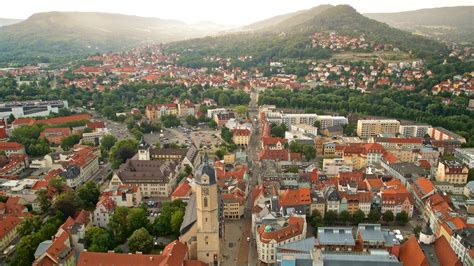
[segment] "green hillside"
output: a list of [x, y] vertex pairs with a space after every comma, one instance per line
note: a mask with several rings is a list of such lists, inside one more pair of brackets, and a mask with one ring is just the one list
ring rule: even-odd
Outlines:
[[446, 41], [470, 42], [474, 42], [474, 6], [461, 6], [457, 7], [447, 7], [417, 10], [413, 11], [393, 13], [374, 13], [364, 14], [365, 16], [388, 24], [394, 27], [414, 32], [423, 35]]

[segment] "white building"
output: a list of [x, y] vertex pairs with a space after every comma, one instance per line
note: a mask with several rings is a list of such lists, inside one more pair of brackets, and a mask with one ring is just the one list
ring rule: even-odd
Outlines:
[[336, 176], [341, 172], [352, 172], [353, 170], [353, 162], [349, 159], [339, 158], [335, 158], [329, 159], [331, 158], [327, 158], [323, 159], [323, 171], [329, 176]]
[[468, 168], [473, 169], [474, 167], [474, 148], [457, 148], [459, 149], [455, 149], [454, 156], [455, 154], [456, 159], [460, 161], [464, 164], [468, 166]]
[[297, 131], [308, 134], [312, 134], [312, 135], [316, 136], [318, 131], [318, 128], [311, 125], [302, 124], [299, 124], [295, 125], [291, 125], [290, 129], [292, 130], [290, 131]]
[[340, 125], [344, 125], [348, 124], [348, 120], [346, 117], [340, 116], [320, 115], [318, 116], [317, 117], [317, 121], [319, 121], [320, 125], [320, 129], [326, 129], [324, 128]]
[[379, 119], [380, 120], [358, 120], [357, 129], [357, 133], [359, 137], [363, 138], [367, 138], [379, 135], [380, 134], [387, 134], [394, 135], [400, 132], [400, 122], [396, 120], [391, 119], [387, 119], [383, 120]]
[[0, 118], [9, 117], [12, 113], [16, 118], [27, 117], [43, 117], [48, 116], [52, 113], [58, 113], [60, 109], [64, 108], [68, 108], [68, 102], [60, 100], [56, 100], [52, 101], [28, 101], [12, 102], [0, 103]]
[[426, 125], [400, 125], [399, 133], [405, 137], [409, 138], [412, 137], [424, 137], [427, 133], [428, 135], [429, 128], [432, 126]]
[[276, 263], [276, 251], [277, 247], [290, 243], [292, 243], [306, 238], [306, 232], [307, 228], [305, 216], [294, 215], [288, 218], [280, 219], [271, 224], [261, 224], [256, 233], [256, 241], [258, 257], [259, 261], [269, 264]]
[[92, 218], [92, 222], [94, 226], [98, 226], [103, 228], [107, 228], [111, 217], [113, 214], [115, 208], [115, 204], [112, 198], [108, 197], [105, 197], [100, 200], [96, 205], [96, 209], [94, 210]]

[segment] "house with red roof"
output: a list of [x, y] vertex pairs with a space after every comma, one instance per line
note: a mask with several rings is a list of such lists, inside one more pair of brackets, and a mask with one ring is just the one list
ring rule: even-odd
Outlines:
[[0, 152], [4, 152], [8, 157], [11, 154], [22, 154], [22, 155], [26, 154], [24, 146], [22, 144], [15, 142], [0, 142]]
[[160, 255], [144, 254], [138, 253], [134, 254], [130, 253], [127, 254], [123, 253], [115, 253], [111, 252], [107, 253], [91, 252], [87, 252], [85, 251], [80, 254], [77, 262], [77, 266], [88, 266], [92, 265], [113, 266], [127, 266], [131, 265], [152, 266], [206, 266], [207, 264], [197, 260], [190, 260], [190, 255], [187, 246], [176, 239], [165, 247]]
[[299, 214], [309, 214], [310, 209], [312, 201], [310, 188], [299, 188], [297, 189], [287, 189], [282, 191], [280, 195], [279, 202], [280, 205], [284, 214], [294, 213]]
[[101, 198], [96, 205], [96, 209], [93, 211], [92, 216], [92, 223], [94, 226], [98, 226], [103, 228], [107, 228], [111, 217], [115, 209], [116, 205], [112, 198], [107, 196], [102, 198]]
[[295, 242], [306, 238], [306, 231], [307, 227], [305, 218], [302, 216], [295, 215], [288, 218], [283, 218], [286, 222], [281, 225], [278, 223], [266, 224], [262, 224], [258, 227], [255, 238], [257, 247], [258, 259], [261, 262], [269, 264], [277, 262], [276, 253], [277, 247], [286, 244]]
[[13, 214], [9, 214], [11, 215], [7, 215], [0, 220], [0, 250], [3, 250], [18, 236], [17, 231], [18, 226], [20, 222], [21, 221], [19, 217]]
[[50, 144], [55, 145], [60, 145], [63, 139], [71, 135], [72, 133], [71, 129], [69, 128], [46, 128], [41, 132], [40, 136], [41, 138], [45, 138]]
[[424, 209], [424, 205], [426, 200], [427, 199], [437, 191], [435, 185], [428, 179], [424, 177], [422, 177], [417, 179], [413, 182], [409, 183], [409, 189], [415, 200], [415, 206], [419, 209]]
[[181, 200], [185, 202], [188, 202], [192, 193], [192, 188], [188, 181], [186, 180], [178, 184], [178, 185], [172, 193], [171, 196], [171, 200]]
[[381, 212], [384, 213], [389, 210], [395, 215], [404, 211], [411, 218], [413, 214], [414, 206], [414, 201], [411, 195], [406, 188], [401, 182], [396, 182], [399, 183], [395, 186], [389, 186], [381, 190]]

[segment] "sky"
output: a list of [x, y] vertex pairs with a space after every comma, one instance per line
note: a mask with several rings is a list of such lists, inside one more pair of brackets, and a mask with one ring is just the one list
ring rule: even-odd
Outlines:
[[82, 11], [115, 13], [169, 19], [174, 19], [190, 23], [202, 21], [209, 21], [225, 25], [244, 25], [278, 15], [309, 8], [323, 4], [349, 4], [362, 13], [383, 12], [394, 12], [436, 7], [468, 5], [473, 5], [473, 0], [399, 0], [395, 1], [379, 0], [327, 0], [323, 1], [315, 0], [0, 0], [1, 5], [0, 12], [0, 18], [10, 18], [25, 19], [35, 13], [53, 11]]

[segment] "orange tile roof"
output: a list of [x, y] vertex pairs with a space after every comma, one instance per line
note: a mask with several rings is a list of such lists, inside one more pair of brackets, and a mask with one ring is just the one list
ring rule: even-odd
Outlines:
[[19, 150], [23, 148], [23, 145], [19, 143], [15, 142], [0, 142], [0, 151], [13, 150]]
[[417, 240], [416, 236], [413, 236], [400, 246], [399, 258], [400, 262], [402, 262], [404, 266], [429, 266], [429, 264], [426, 257]]
[[261, 241], [267, 243], [274, 239], [278, 243], [279, 243], [295, 236], [300, 235], [303, 231], [304, 224], [305, 222], [304, 218], [300, 217], [293, 217], [288, 218], [287, 225], [283, 227], [278, 230], [266, 232], [265, 230], [266, 224], [262, 224], [258, 229], [258, 233]]
[[191, 190], [191, 187], [187, 181], [183, 181], [185, 182], [180, 183], [176, 188], [171, 195], [171, 197], [183, 197], [188, 196]]
[[442, 236], [436, 240], [434, 244], [434, 249], [438, 259], [440, 263], [440, 265], [445, 266], [460, 266], [462, 265], [457, 256], [444, 236]]
[[15, 215], [7, 215], [1, 220], [0, 221], [0, 239], [2, 239], [20, 223], [20, 218]]
[[282, 192], [280, 198], [280, 205], [283, 206], [309, 205], [310, 203], [311, 205], [310, 189], [308, 188], [301, 188], [297, 189], [288, 189]]

